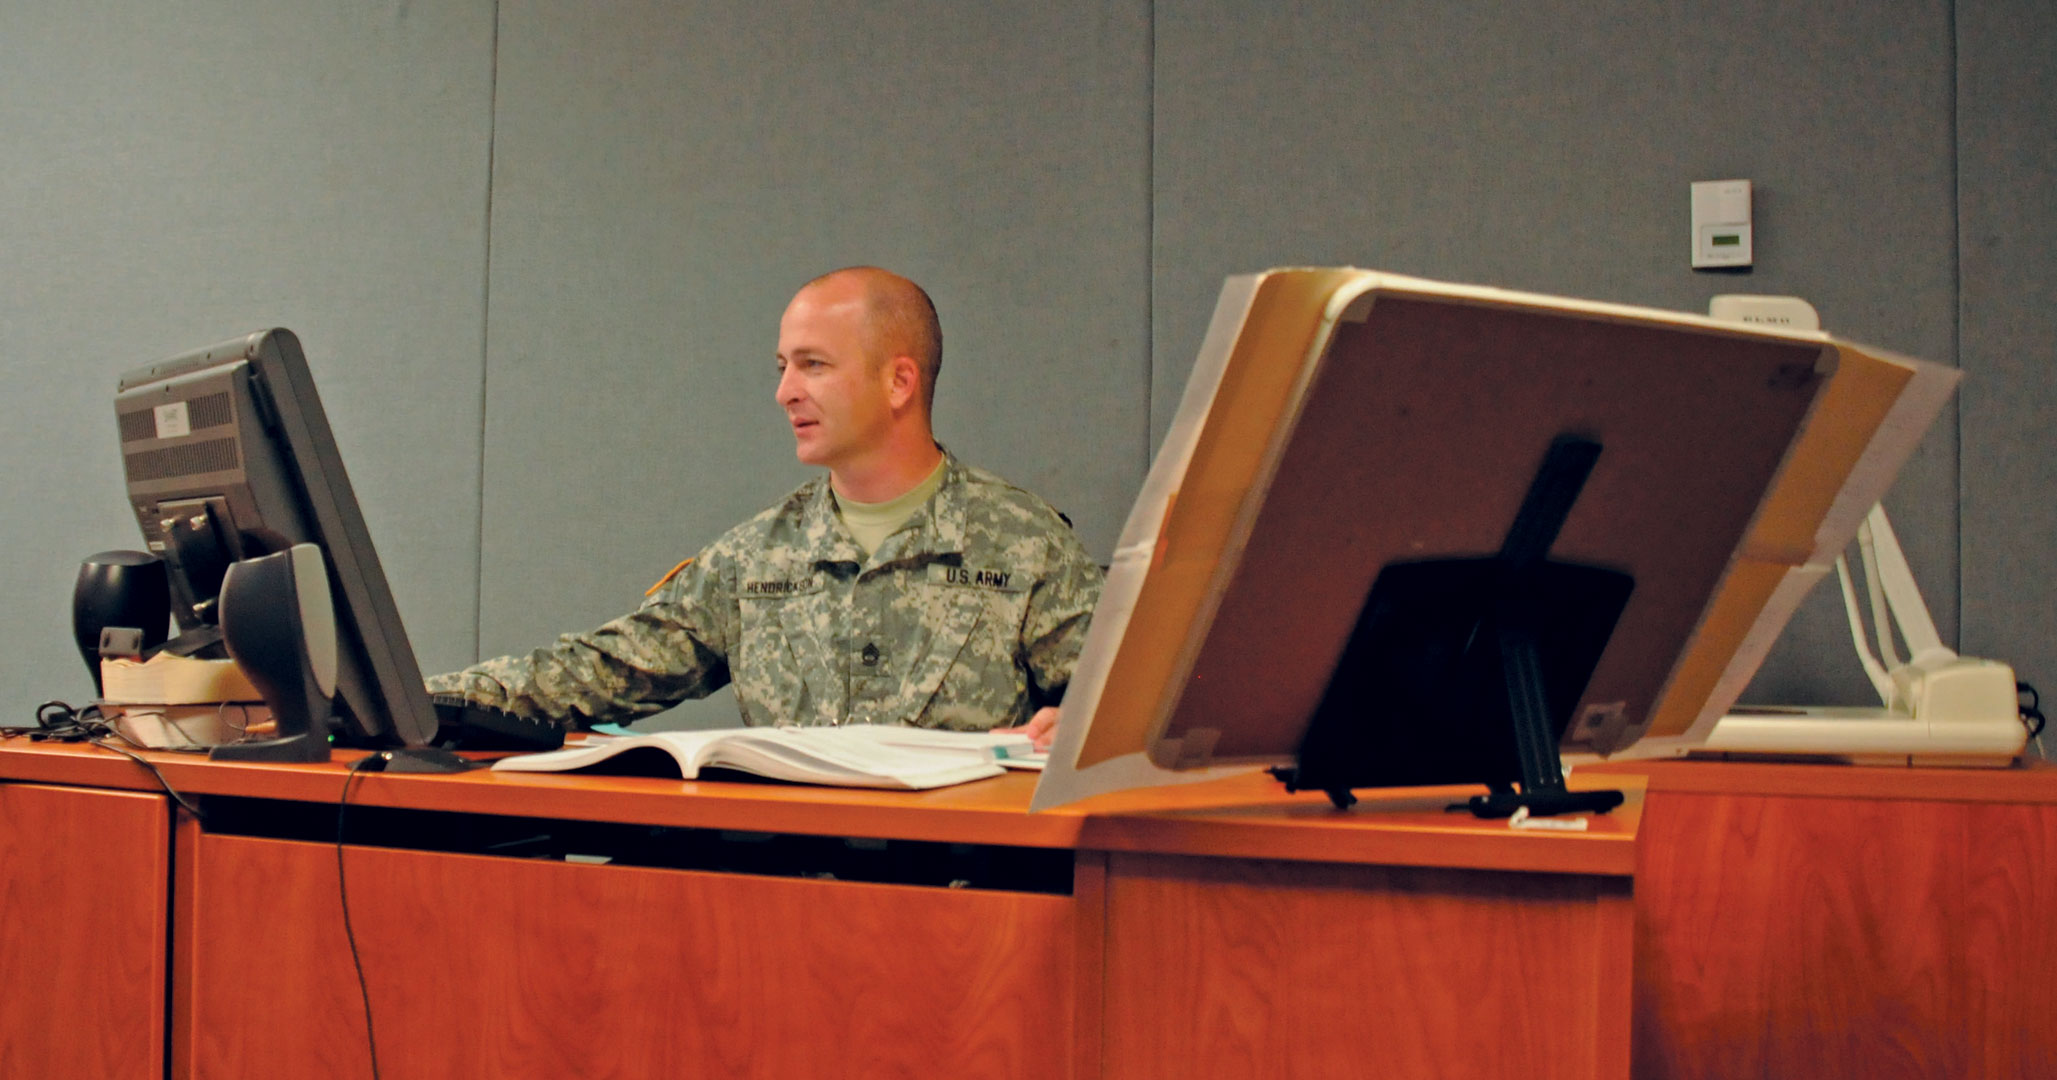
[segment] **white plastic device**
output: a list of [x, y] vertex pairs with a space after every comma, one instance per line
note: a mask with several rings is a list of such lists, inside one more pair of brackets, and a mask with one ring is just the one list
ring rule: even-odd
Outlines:
[[[1829, 756], [1860, 761], [1889, 760], [1893, 763], [2006, 765], [2024, 750], [2028, 732], [2020, 718], [2014, 673], [2008, 664], [1962, 656], [1942, 644], [1900, 546], [1882, 507], [1874, 507], [1857, 533], [1878, 652], [1870, 649], [1846, 557], [1838, 556], [1835, 565], [1858, 658], [1883, 703], [1877, 708], [1826, 707], [1737, 709], [1717, 722], [1701, 750], [1734, 753]], [[1893, 628], [1896, 623], [1910, 655], [1903, 661], [1894, 647]]]
[[1692, 268], [1749, 267], [1753, 261], [1752, 224], [1752, 189], [1750, 180], [1695, 181], [1691, 186], [1692, 244]]
[[1710, 298], [1709, 317], [1749, 324], [1791, 330], [1817, 331], [1821, 329], [1818, 311], [1806, 300], [1792, 296], [1741, 294], [1720, 294]]

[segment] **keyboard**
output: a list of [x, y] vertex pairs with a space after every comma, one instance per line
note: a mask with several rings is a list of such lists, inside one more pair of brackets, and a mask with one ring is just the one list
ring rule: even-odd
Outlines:
[[439, 724], [434, 744], [447, 749], [476, 750], [545, 751], [561, 748], [565, 737], [564, 729], [548, 721], [528, 719], [507, 711], [475, 704], [460, 694], [443, 693], [429, 695]]

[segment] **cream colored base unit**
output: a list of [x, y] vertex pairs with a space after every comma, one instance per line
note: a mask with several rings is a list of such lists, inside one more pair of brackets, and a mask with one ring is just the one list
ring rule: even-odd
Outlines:
[[2008, 765], [2024, 750], [2027, 730], [2014, 713], [1986, 718], [1930, 721], [1880, 708], [1822, 707], [1754, 710], [1725, 714], [1702, 746], [1691, 752], [1696, 756], [1712, 754], [1846, 759], [1858, 764], [1877, 763], [1928, 765]]
[[[1829, 757], [1864, 762], [1889, 760], [1897, 764], [2007, 764], [2023, 751], [2029, 734], [2021, 718], [2015, 675], [2009, 664], [1961, 655], [1942, 645], [1884, 509], [1873, 507], [1857, 534], [1878, 651], [1867, 644], [1863, 619], [1846, 561], [1839, 557], [1836, 566], [1856, 654], [1883, 704], [1872, 708], [1810, 707], [1738, 708], [1721, 717], [1696, 753]], [[1909, 649], [1909, 659], [1901, 660], [1891, 632], [1896, 624]]]

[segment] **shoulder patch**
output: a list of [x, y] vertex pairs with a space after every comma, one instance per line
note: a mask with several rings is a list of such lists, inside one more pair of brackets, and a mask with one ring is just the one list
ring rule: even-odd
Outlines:
[[654, 584], [646, 590], [645, 597], [651, 596], [668, 584], [681, 572], [695, 560], [691, 556], [675, 566]]

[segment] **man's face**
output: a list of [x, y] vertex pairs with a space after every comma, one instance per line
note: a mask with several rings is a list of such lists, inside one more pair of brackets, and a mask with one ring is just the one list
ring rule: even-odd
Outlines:
[[866, 308], [860, 287], [832, 280], [802, 290], [789, 305], [781, 319], [777, 358], [780, 375], [775, 397], [790, 421], [796, 440], [796, 454], [801, 463], [837, 469], [883, 443], [891, 416], [888, 365], [873, 363], [869, 358]]

